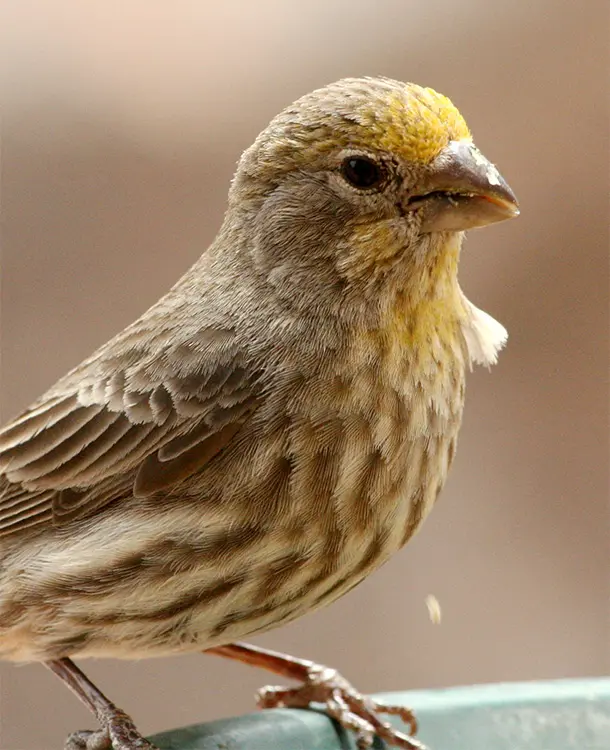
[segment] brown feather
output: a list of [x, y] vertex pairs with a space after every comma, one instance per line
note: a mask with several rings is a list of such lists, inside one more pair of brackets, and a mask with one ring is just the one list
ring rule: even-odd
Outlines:
[[183, 481], [187, 478], [203, 468], [207, 463], [227, 445], [243, 425], [243, 419], [224, 426], [217, 432], [210, 435], [170, 460], [160, 460], [157, 452], [149, 455], [140, 466], [136, 475], [133, 492], [136, 497], [146, 497], [157, 493]]
[[[0, 537], [32, 529], [59, 527], [102, 510], [107, 504], [134, 498], [133, 483], [136, 476], [136, 496], [145, 497], [170, 488], [203, 467], [228, 444], [255, 408], [254, 377], [242, 365], [236, 351], [227, 352], [226, 337], [219, 337], [223, 358], [215, 363], [211, 346], [206, 351], [211, 360], [198, 366], [206, 375], [189, 372], [180, 376], [165, 367], [155, 377], [147, 375], [147, 390], [131, 391], [126, 373], [102, 371], [97, 380], [84, 374], [75, 380], [72, 392], [55, 393], [51, 391], [30, 409], [0, 430], [0, 466], [4, 467], [4, 475], [0, 474]], [[98, 365], [95, 355], [82, 367]]]

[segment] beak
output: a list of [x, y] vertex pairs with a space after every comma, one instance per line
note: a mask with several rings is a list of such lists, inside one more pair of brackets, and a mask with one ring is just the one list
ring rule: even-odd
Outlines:
[[452, 141], [436, 158], [428, 168], [425, 176], [418, 186], [418, 194], [410, 197], [405, 207], [407, 211], [419, 210], [422, 217], [421, 232], [463, 231], [516, 217], [520, 213], [515, 195], [492, 163], [487, 160], [470, 141]]

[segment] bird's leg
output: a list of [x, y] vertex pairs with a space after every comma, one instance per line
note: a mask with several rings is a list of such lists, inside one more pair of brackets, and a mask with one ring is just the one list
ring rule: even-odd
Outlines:
[[57, 675], [97, 717], [102, 729], [97, 731], [82, 731], [73, 733], [66, 741], [65, 750], [157, 750], [154, 746], [140, 735], [131, 718], [109, 700], [69, 658], [64, 658], [45, 662], [45, 666]]
[[412, 737], [400, 732], [379, 718], [379, 714], [397, 715], [408, 725], [410, 734], [415, 734], [418, 725], [412, 710], [402, 706], [386, 706], [358, 693], [337, 671], [311, 662], [243, 643], [234, 643], [209, 649], [206, 652], [256, 666], [301, 683], [298, 687], [266, 686], [258, 692], [258, 705], [262, 708], [287, 707], [306, 708], [312, 703], [320, 703], [326, 705], [326, 712], [345, 729], [355, 732], [358, 747], [362, 750], [371, 746], [376, 734], [389, 745], [409, 750], [425, 750], [425, 746]]

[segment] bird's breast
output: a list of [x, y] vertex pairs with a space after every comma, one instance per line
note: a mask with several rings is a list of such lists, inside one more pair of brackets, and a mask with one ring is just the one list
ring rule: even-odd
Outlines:
[[[464, 364], [461, 350], [446, 352], [436, 363], [405, 350], [360, 340], [328, 358], [308, 377], [290, 375], [268, 407], [274, 411], [259, 416], [262, 423], [279, 425], [277, 431], [268, 434], [268, 449], [259, 444], [251, 466], [265, 490], [251, 494], [250, 511], [264, 523], [273, 515], [274, 535], [291, 550], [291, 560], [270, 580], [269, 591], [279, 592], [283, 586], [316, 606], [335, 599], [381, 565], [415, 533], [431, 508], [444, 483], [455, 449], [464, 398]], [[267, 492], [271, 485], [276, 490], [270, 498]]]
[[427, 515], [443, 484], [454, 453], [464, 400], [464, 364], [461, 351], [436, 351], [436, 357], [423, 357], [420, 353], [387, 346], [379, 353], [379, 348], [354, 347], [345, 362], [338, 362], [332, 372], [321, 375], [311, 388], [317, 395], [295, 408], [289, 431], [287, 452], [292, 463], [294, 497], [313, 497], [313, 520], [320, 524], [331, 523], [365, 547], [379, 547], [380, 562], [407, 541]]

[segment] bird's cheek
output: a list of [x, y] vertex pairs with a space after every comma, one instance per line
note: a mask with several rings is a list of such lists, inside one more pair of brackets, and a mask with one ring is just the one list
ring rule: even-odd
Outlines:
[[338, 269], [341, 275], [348, 280], [355, 280], [361, 278], [379, 277], [388, 273], [405, 255], [406, 249], [410, 246], [409, 233], [409, 227], [402, 221], [392, 218], [379, 221], [356, 223], [347, 228], [347, 233], [344, 240], [338, 245]]

